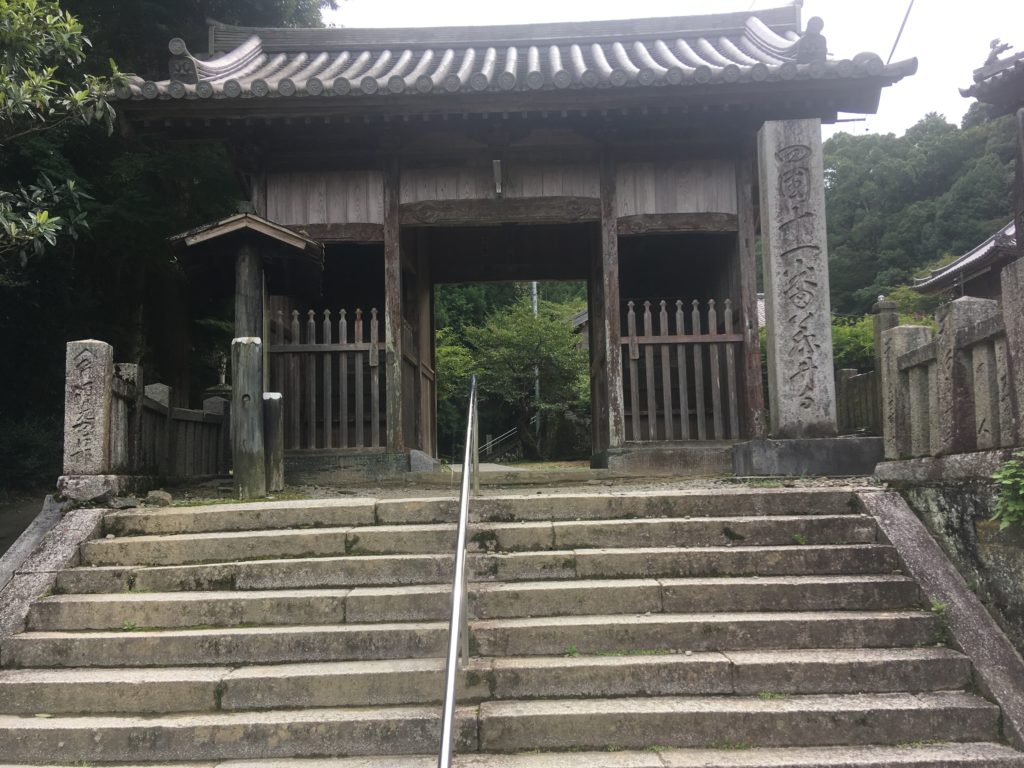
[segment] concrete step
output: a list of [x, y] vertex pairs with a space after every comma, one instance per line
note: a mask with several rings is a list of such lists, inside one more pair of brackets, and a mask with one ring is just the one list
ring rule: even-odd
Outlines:
[[[728, 518], [673, 518], [636, 520], [500, 523], [479, 523], [470, 527], [469, 551], [503, 552], [660, 546], [710, 547], [715, 546], [781, 546], [803, 544], [862, 544], [875, 542], [877, 527], [871, 518], [860, 515], [821, 515], [817, 517], [781, 515], [769, 518], [762, 516], [736, 516]], [[455, 546], [455, 525], [445, 523], [256, 530], [112, 537], [87, 542], [83, 547], [84, 565], [166, 565], [317, 556], [399, 554], [448, 554]]]
[[[970, 660], [953, 650], [937, 648], [911, 648], [707, 653], [642, 656], [597, 656], [472, 659], [460, 682], [459, 702], [506, 699], [733, 694], [760, 695], [958, 690], [971, 682]], [[443, 659], [437, 658], [243, 666], [235, 669], [225, 667], [25, 669], [0, 671], [0, 701], [6, 714], [137, 714], [315, 707], [383, 706], [439, 703], [443, 685]]]
[[[562, 521], [553, 523], [553, 549], [562, 549], [668, 546], [672, 545], [692, 547], [757, 545], [762, 546], [785, 546], [801, 542], [805, 544], [841, 544], [872, 543], [876, 541], [877, 527], [872, 517], [862, 515], [823, 515], [814, 516], [798, 515], [707, 517], [684, 518]], [[506, 547], [498, 547], [500, 551], [509, 551]]]
[[[853, 576], [595, 580], [485, 583], [470, 584], [470, 615], [479, 619], [591, 614], [605, 614], [836, 610], [895, 610], [915, 607], [920, 601], [918, 588], [911, 579], [894, 575]], [[142, 593], [138, 592], [54, 595], [33, 603], [28, 618], [30, 631], [52, 631], [251, 626], [274, 626], [445, 620], [450, 612], [450, 584], [390, 587], [361, 587], [348, 590], [327, 589]]]
[[120, 592], [131, 590], [155, 592], [213, 590], [251, 590], [321, 588], [348, 588], [360, 586], [385, 586], [446, 583], [452, 581], [452, 555], [390, 555], [319, 558], [303, 558], [158, 567], [134, 566], [82, 567], [61, 571], [56, 580], [55, 591], [68, 594], [83, 593]]
[[[574, 579], [715, 576], [753, 576], [870, 574], [891, 573], [899, 568], [894, 548], [881, 544], [760, 547], [648, 548], [569, 550], [469, 555], [470, 578], [476, 581], [568, 580]], [[54, 589], [61, 593], [91, 593], [136, 590], [158, 592], [204, 590], [257, 590], [311, 588], [341, 588], [446, 583], [452, 579], [451, 555], [365, 555], [334, 557], [313, 557], [165, 566], [92, 566], [61, 571]]]
[[911, 608], [919, 603], [919, 589], [911, 579], [896, 575], [862, 575], [858, 576], [833, 576], [661, 579], [629, 579], [480, 583], [470, 585], [470, 614], [479, 619], [575, 615], [592, 613], [611, 614], [647, 612], [691, 613], [704, 612], [848, 610], [891, 610]]
[[[441, 727], [438, 707], [395, 707], [370, 709], [312, 709], [235, 713], [181, 714], [158, 717], [92, 716], [43, 718], [0, 716], [0, 752], [11, 762], [44, 762], [49, 765], [138, 760], [141, 754], [149, 761], [168, 761], [255, 758], [283, 758], [331, 754], [352, 755], [424, 754], [435, 751]], [[476, 748], [475, 709], [457, 712], [457, 749], [464, 751]]]
[[163, 630], [136, 632], [28, 632], [8, 638], [0, 649], [0, 663], [9, 668], [88, 667], [211, 665], [435, 657], [443, 657], [447, 644], [447, 622], [442, 622], [393, 624], [358, 624], [339, 626], [314, 626]]
[[[477, 522], [543, 521], [632, 518], [721, 517], [737, 515], [828, 515], [859, 514], [862, 510], [851, 488], [774, 489], [739, 487], [723, 487], [712, 489], [667, 489], [638, 492], [618, 491], [612, 488], [592, 493], [563, 493], [547, 491], [530, 495], [476, 496], [471, 505], [471, 520]], [[453, 499], [422, 498], [383, 500], [377, 501], [376, 516], [380, 524], [451, 522], [457, 520], [457, 502]]]
[[119, 536], [132, 535], [159, 535], [210, 532], [313, 527], [348, 527], [375, 524], [375, 499], [354, 498], [293, 501], [278, 501], [186, 507], [141, 508], [109, 513], [104, 519], [104, 532]]
[[31, 606], [27, 626], [30, 631], [58, 631], [169, 628], [251, 626], [340, 624], [345, 623], [346, 600], [350, 590], [282, 590], [278, 591], [179, 593], [128, 593], [85, 595], [55, 595], [36, 602]]
[[565, 654], [634, 653], [655, 653], [746, 650], [912, 646], [935, 643], [941, 635], [941, 623], [936, 616], [922, 612], [826, 612], [611, 615], [567, 616], [476, 621], [471, 624], [471, 641], [477, 655], [498, 657]]
[[[526, 754], [456, 754], [453, 763], [456, 768], [769, 768], [939, 768], [1024, 768], [1024, 755], [1006, 746], [989, 742], [951, 743], [914, 743], [897, 746], [883, 746], [727, 749], [677, 749], [657, 747], [643, 751], [530, 753]], [[237, 760], [190, 763], [132, 765], [119, 768], [436, 768], [436, 755], [413, 756], [246, 760]], [[7, 764], [0, 764], [0, 768], [14, 768]], [[18, 768], [46, 768], [38, 765]]]
[[486, 702], [479, 706], [479, 745], [482, 752], [512, 752], [536, 749], [642, 749], [655, 746], [747, 748], [751, 747], [889, 744], [935, 740], [966, 741], [992, 741], [998, 738], [999, 708], [963, 691], [921, 694], [871, 694], [840, 696], [737, 697], [684, 697]]

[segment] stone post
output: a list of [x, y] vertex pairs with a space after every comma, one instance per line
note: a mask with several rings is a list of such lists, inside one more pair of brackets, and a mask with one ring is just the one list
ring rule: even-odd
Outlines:
[[70, 341], [66, 347], [66, 364], [63, 475], [101, 475], [110, 472], [110, 426], [114, 368], [112, 347], [105, 342], [94, 340]]
[[943, 305], [936, 314], [938, 329], [936, 336], [936, 363], [937, 373], [935, 406], [938, 420], [938, 439], [932, 441], [937, 456], [972, 451], [977, 449], [977, 433], [971, 356], [958, 345], [957, 335], [978, 322], [991, 317], [998, 312], [998, 302], [972, 297], [962, 297]]
[[776, 438], [810, 438], [836, 435], [836, 408], [831, 325], [820, 119], [767, 121], [758, 133], [762, 240], [766, 302], [771, 432]]
[[899, 306], [897, 302], [881, 299], [872, 308], [873, 316], [874, 352], [876, 370], [881, 370], [882, 332], [899, 325]]
[[[915, 366], [908, 371], [910, 426], [910, 456], [915, 457], [930, 455], [933, 423], [933, 409], [931, 405], [931, 380], [936, 365], [930, 364], [925, 366]], [[929, 328], [928, 339], [930, 343], [932, 334]]]
[[973, 345], [970, 351], [975, 402], [975, 421], [976, 449], [981, 450], [990, 450], [1000, 446], [1001, 434], [999, 399], [999, 384], [995, 345], [990, 342]]
[[912, 432], [909, 375], [905, 372], [900, 372], [898, 365], [899, 357], [930, 342], [931, 330], [923, 326], [897, 326], [881, 333], [881, 361], [882, 421], [885, 458], [891, 460], [907, 457], [912, 453]]
[[[1001, 274], [1002, 311], [1006, 333], [1006, 347], [1009, 384], [1008, 389], [1011, 401], [1010, 408], [1013, 415], [1013, 428], [1006, 431], [1013, 434], [1013, 445], [1024, 445], [1024, 259], [1020, 259], [1004, 267]], [[1024, 236], [1018, 230], [1017, 239], [1019, 245], [1024, 241]]]
[[262, 384], [262, 343], [259, 337], [241, 337], [232, 340], [232, 389], [231, 424], [234, 483], [237, 497], [242, 500], [266, 497], [266, 476], [264, 438]]
[[284, 475], [284, 415], [282, 393], [263, 393], [264, 417], [265, 458], [266, 466], [267, 492], [282, 492], [285, 486]]

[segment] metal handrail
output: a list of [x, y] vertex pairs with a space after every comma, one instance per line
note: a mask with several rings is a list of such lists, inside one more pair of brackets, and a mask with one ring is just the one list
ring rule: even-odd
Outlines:
[[438, 768], [451, 768], [453, 750], [456, 689], [460, 647], [463, 667], [468, 664], [469, 644], [466, 578], [466, 548], [468, 537], [470, 482], [472, 476], [474, 493], [479, 493], [479, 458], [478, 435], [477, 380], [475, 374], [471, 379], [464, 456], [462, 470], [457, 540], [455, 554], [451, 614], [449, 628], [449, 641], [446, 664], [444, 698]]

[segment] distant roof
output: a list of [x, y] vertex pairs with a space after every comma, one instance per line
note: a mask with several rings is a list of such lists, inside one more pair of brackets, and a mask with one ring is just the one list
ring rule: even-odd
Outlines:
[[999, 58], [1000, 53], [1008, 50], [1012, 47], [1002, 43], [997, 39], [992, 41], [990, 55], [982, 67], [974, 71], [974, 82], [970, 87], [959, 90], [964, 97], [973, 97], [981, 102], [994, 105], [1007, 112], [1012, 111], [1024, 105], [1024, 51], [1009, 55], [1004, 58]]
[[1012, 221], [997, 232], [975, 247], [946, 266], [933, 270], [929, 276], [915, 280], [913, 287], [923, 293], [934, 293], [951, 288], [968, 280], [998, 260], [1012, 260], [1017, 255], [1014, 251], [1016, 244], [1015, 225]]
[[524, 25], [391, 29], [281, 29], [237, 27], [211, 22], [211, 53], [206, 57], [191, 54], [182, 39], [171, 40], [171, 79], [155, 82], [133, 77], [117, 97], [126, 100], [200, 100], [326, 96], [396, 100], [397, 95], [466, 94], [692, 85], [720, 86], [816, 79], [852, 80], [867, 79], [881, 88], [917, 71], [916, 59], [887, 65], [874, 53], [861, 53], [849, 60], [828, 57], [821, 19], [811, 18], [801, 34], [799, 3], [788, 7], [749, 12], [647, 19]]

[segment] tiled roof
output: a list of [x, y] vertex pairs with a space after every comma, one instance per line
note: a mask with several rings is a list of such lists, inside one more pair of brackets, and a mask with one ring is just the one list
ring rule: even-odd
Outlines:
[[928, 293], [935, 292], [954, 286], [1005, 253], [1016, 248], [1015, 223], [1012, 221], [978, 245], [949, 264], [934, 270], [927, 277], [916, 279], [913, 287], [917, 290]]
[[191, 54], [182, 39], [171, 40], [171, 79], [155, 82], [132, 78], [118, 96], [123, 99], [220, 99], [317, 96], [393, 98], [401, 94], [431, 94], [700, 85], [721, 85], [808, 79], [869, 77], [893, 82], [916, 71], [916, 59], [886, 66], [877, 55], [865, 52], [850, 59], [828, 58], [821, 20], [813, 17], [800, 35], [798, 7], [754, 12], [612, 22], [417, 29], [256, 29], [214, 25], [210, 32], [214, 51], [230, 45], [230, 50], [207, 60]]
[[974, 82], [970, 87], [959, 90], [964, 97], [973, 97], [982, 102], [994, 105], [1008, 111], [1024, 106], [1024, 51], [999, 59], [997, 53], [1010, 48], [996, 40], [992, 43], [992, 52], [985, 64], [974, 72]]

